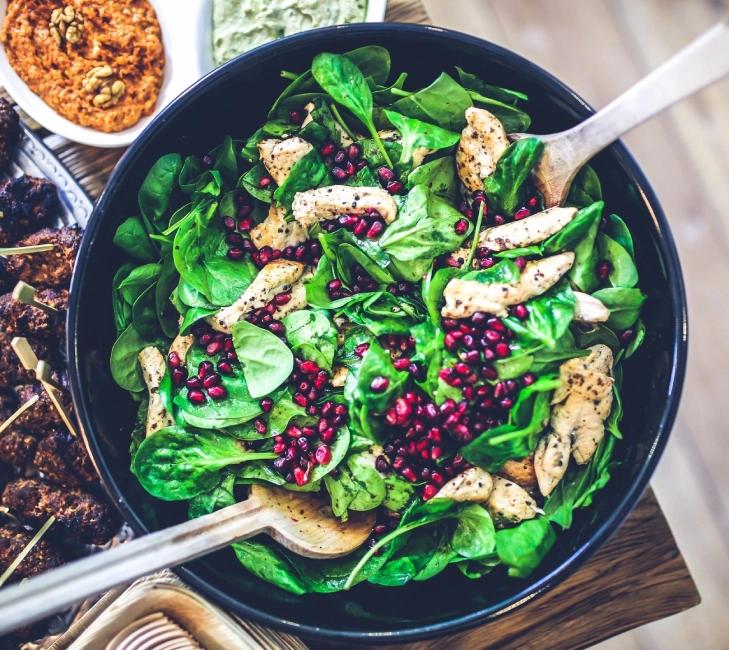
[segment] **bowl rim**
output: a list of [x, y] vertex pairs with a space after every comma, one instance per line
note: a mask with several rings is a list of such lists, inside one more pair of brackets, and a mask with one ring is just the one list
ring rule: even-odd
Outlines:
[[[658, 429], [646, 459], [626, 493], [596, 532], [563, 562], [548, 574], [504, 601], [452, 620], [384, 632], [334, 630], [301, 624], [280, 618], [240, 602], [211, 585], [184, 565], [173, 570], [188, 584], [223, 607], [263, 624], [287, 633], [324, 640], [377, 644], [413, 642], [452, 634], [482, 625], [539, 596], [568, 577], [587, 561], [617, 530], [639, 501], [664, 450], [676, 417], [686, 372], [688, 341], [688, 317], [684, 281], [676, 248], [666, 217], [648, 180], [621, 140], [607, 149], [637, 188], [653, 222], [657, 242], [665, 259], [665, 267], [671, 300], [674, 306], [672, 360], [668, 388], [668, 399], [658, 425]], [[374, 36], [386, 37], [430, 34], [484, 49], [488, 55], [538, 77], [570, 108], [588, 117], [595, 110], [565, 84], [535, 63], [503, 47], [471, 35], [428, 25], [393, 23], [365, 23], [322, 28], [295, 35], [259, 47], [225, 64], [196, 82], [161, 112], [124, 155], [113, 172], [88, 224], [81, 246], [71, 288], [68, 313], [67, 344], [71, 389], [83, 436], [94, 460], [98, 464], [104, 486], [124, 518], [138, 535], [147, 533], [148, 529], [129, 504], [109, 473], [96, 440], [81, 388], [83, 380], [77, 344], [79, 287], [87, 273], [86, 261], [89, 249], [95, 244], [102, 215], [106, 209], [116, 180], [139, 156], [147, 141], [190, 101], [204, 93], [207, 85], [213, 78], [233, 76], [240, 65], [255, 65], [256, 61], [266, 59], [272, 50], [294, 48], [300, 43], [339, 34], [342, 38]]]

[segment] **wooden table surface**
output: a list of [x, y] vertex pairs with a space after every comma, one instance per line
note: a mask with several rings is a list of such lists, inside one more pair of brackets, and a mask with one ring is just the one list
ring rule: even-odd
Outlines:
[[[531, 649], [569, 650], [588, 647], [630, 629], [676, 614], [699, 604], [700, 596], [653, 492], [649, 489], [629, 518], [609, 542], [581, 569], [555, 589], [482, 627], [450, 637], [406, 645], [383, 647], [407, 650], [431, 650], [446, 648], [450, 650]], [[123, 152], [119, 150], [103, 150], [74, 144], [52, 134], [44, 139], [95, 200], [100, 194], [112, 169]], [[391, 22], [429, 23], [428, 16], [420, 0], [390, 0], [386, 19]], [[340, 647], [330, 644], [308, 643], [315, 650]], [[369, 646], [348, 646], [363, 649]]]

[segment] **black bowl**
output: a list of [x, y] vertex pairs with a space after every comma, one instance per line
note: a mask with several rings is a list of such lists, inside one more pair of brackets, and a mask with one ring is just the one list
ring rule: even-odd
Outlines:
[[[533, 133], [552, 133], [572, 126], [592, 113], [589, 106], [561, 82], [520, 56], [476, 38], [431, 27], [381, 24], [328, 28], [292, 37], [261, 47], [219, 68], [185, 92], [150, 125], [120, 161], [87, 227], [72, 285], [69, 313], [68, 342], [74, 401], [86, 439], [110, 496], [138, 535], [187, 519], [184, 506], [150, 499], [130, 473], [128, 446], [137, 406], [112, 380], [107, 362], [114, 337], [110, 298], [111, 280], [123, 257], [111, 242], [116, 228], [123, 219], [137, 212], [135, 194], [154, 161], [164, 153], [202, 154], [218, 144], [226, 134], [246, 138], [265, 118], [265, 114], [286, 83], [279, 76], [280, 69], [304, 70], [318, 51], [341, 52], [369, 44], [385, 45], [392, 54], [394, 72], [409, 71], [408, 87], [425, 85], [455, 64], [481, 75], [490, 83], [528, 92]], [[648, 295], [644, 317], [649, 335], [646, 344], [625, 364], [625, 439], [616, 450], [623, 463], [590, 509], [579, 513], [572, 529], [564, 533], [537, 571], [527, 579], [510, 579], [498, 573], [474, 582], [451, 570], [427, 582], [390, 589], [361, 584], [348, 593], [296, 597], [246, 574], [229, 549], [176, 570], [183, 580], [225, 608], [275, 628], [311, 637], [370, 643], [401, 642], [447, 634], [481, 624], [544, 592], [570, 575], [614, 533], [641, 496], [663, 450], [677, 410], [685, 370], [687, 346], [687, 320], [683, 281], [674, 245], [664, 214], [644, 176], [621, 143], [598, 155], [593, 163], [602, 180], [608, 209], [623, 216], [634, 235], [642, 288]]]

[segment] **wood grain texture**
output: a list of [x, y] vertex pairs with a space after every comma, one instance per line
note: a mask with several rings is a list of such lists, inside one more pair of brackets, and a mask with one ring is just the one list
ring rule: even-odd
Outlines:
[[[624, 631], [685, 610], [698, 604], [700, 598], [653, 492], [649, 489], [634, 512], [606, 546], [580, 570], [556, 588], [541, 597], [482, 627], [457, 635], [414, 644], [379, 646], [385, 650], [537, 650], [553, 649], [570, 650], [586, 647]], [[343, 646], [308, 642], [314, 650], [329, 650]], [[347, 646], [353, 650], [369, 650], [375, 646]]]
[[421, 0], [389, 0], [386, 15], [385, 22], [404, 22], [422, 24], [428, 24], [430, 21], [427, 13]]

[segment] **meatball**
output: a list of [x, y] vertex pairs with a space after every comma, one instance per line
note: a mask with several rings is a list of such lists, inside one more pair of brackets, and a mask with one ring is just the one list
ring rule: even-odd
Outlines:
[[[29, 578], [59, 566], [64, 563], [60, 554], [47, 539], [43, 538], [34, 546], [24, 560], [18, 565], [13, 574], [13, 579]], [[0, 572], [5, 571], [32, 539], [32, 535], [21, 529], [5, 525], [0, 528]]]
[[53, 219], [58, 213], [60, 204], [56, 186], [50, 181], [25, 175], [6, 181], [0, 188], [0, 211], [4, 215], [0, 221], [0, 246], [9, 246], [14, 244], [22, 237], [41, 228], [51, 225]]
[[82, 235], [82, 231], [78, 227], [72, 226], [59, 229], [43, 229], [16, 242], [18, 246], [27, 246], [45, 244], [54, 244], [54, 250], [26, 255], [15, 255], [8, 258], [5, 263], [6, 272], [16, 281], [22, 280], [34, 286], [55, 287], [68, 287], [72, 274]]
[[24, 468], [34, 458], [38, 444], [38, 439], [34, 436], [17, 427], [11, 427], [10, 432], [6, 431], [0, 439], [0, 461], [7, 463], [15, 467]]
[[[25, 370], [10, 344], [13, 337], [7, 335], [4, 331], [0, 331], [0, 388], [6, 388], [21, 384], [31, 383], [35, 378], [35, 371]], [[28, 337], [28, 341], [39, 360], [44, 360], [52, 365], [58, 361], [58, 353], [54, 351], [45, 343]]]
[[44, 474], [46, 480], [62, 487], [77, 487], [96, 483], [98, 479], [96, 472], [83, 443], [66, 432], [58, 431], [53, 431], [39, 441], [33, 464]]
[[[29, 409], [22, 414], [16, 421], [17, 425], [39, 436], [43, 436], [49, 431], [60, 428], [65, 426], [58, 412], [47, 393], [40, 383], [35, 382], [17, 387], [18, 396], [21, 404], [25, 403], [34, 396], [38, 395], [40, 399]], [[66, 407], [67, 411], [72, 412], [72, 403], [70, 395], [67, 391], [61, 394], [57, 393], [62, 404]], [[52, 378], [63, 386], [67, 386], [67, 378], [65, 373], [58, 374], [54, 373]]]
[[13, 299], [11, 294], [0, 295], [0, 329], [10, 336], [33, 336], [40, 339], [54, 341], [60, 344], [65, 338], [65, 319], [68, 301], [68, 291], [64, 289], [57, 290], [50, 288], [36, 291], [36, 299], [58, 310], [57, 314], [52, 314], [43, 310]]
[[15, 474], [15, 472], [12, 466], [6, 463], [0, 463], [0, 490], [4, 489], [5, 486], [11, 481]]
[[100, 545], [109, 541], [113, 535], [117, 524], [116, 517], [109, 504], [102, 502], [96, 497], [77, 488], [64, 489], [48, 485], [37, 480], [20, 478], [10, 482], [5, 488], [2, 497], [2, 503], [14, 515], [23, 522], [35, 527], [40, 526], [53, 514], [56, 518], [53, 528], [57, 532], [80, 542]]
[[4, 172], [8, 165], [19, 140], [21, 131], [19, 115], [13, 108], [11, 104], [4, 98], [0, 98], [0, 172]]

